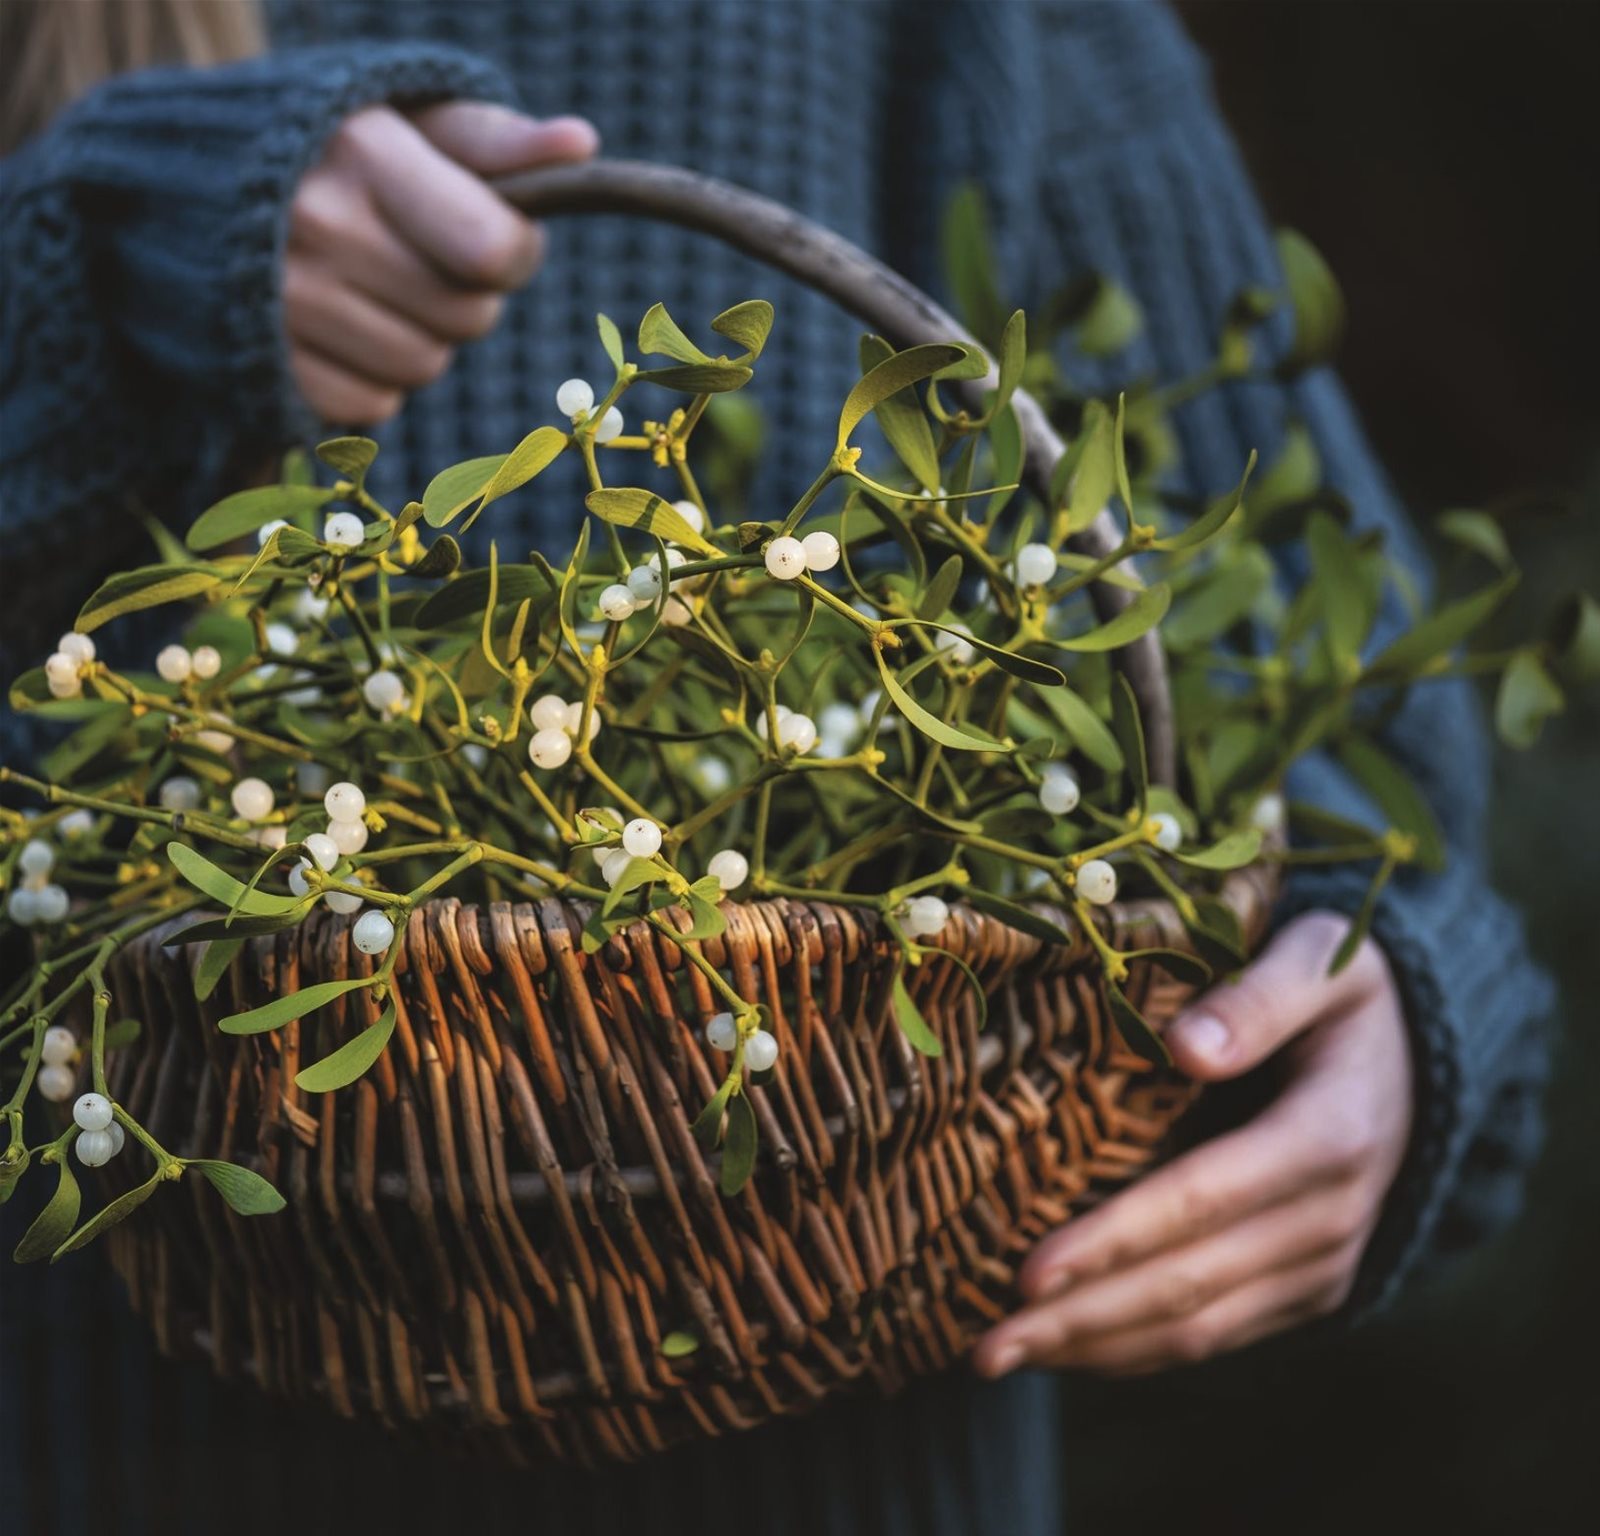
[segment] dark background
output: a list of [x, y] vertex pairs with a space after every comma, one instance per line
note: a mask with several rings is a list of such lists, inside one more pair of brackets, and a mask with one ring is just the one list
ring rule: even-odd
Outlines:
[[[1352, 315], [1341, 366], [1380, 453], [1419, 521], [1452, 506], [1484, 505], [1503, 514], [1531, 590], [1546, 594], [1600, 578], [1600, 140], [1596, 114], [1596, 7], [1581, 4], [1191, 0], [1179, 9], [1212, 63], [1218, 94], [1273, 218], [1309, 234], [1343, 282]], [[1599, 990], [1600, 712], [1591, 693], [1548, 730], [1536, 751], [1501, 763], [1494, 830], [1502, 885], [1527, 911], [1537, 953], [1562, 979], [1565, 1030], [1550, 1108], [1549, 1142], [1522, 1219], [1494, 1248], [1410, 1294], [1393, 1316], [1341, 1339], [1279, 1347], [1128, 1387], [1081, 1384], [1070, 1391], [1069, 1479], [1071, 1533], [1214, 1532], [1565, 1531], [1592, 1527], [1600, 1245], [1597, 996]]]

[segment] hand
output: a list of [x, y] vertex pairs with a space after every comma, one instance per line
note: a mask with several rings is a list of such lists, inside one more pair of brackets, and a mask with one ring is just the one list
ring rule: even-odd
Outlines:
[[1024, 1364], [1134, 1375], [1212, 1356], [1337, 1309], [1345, 1300], [1407, 1145], [1412, 1117], [1411, 1061], [1401, 1006], [1386, 960], [1369, 939], [1336, 977], [1325, 973], [1347, 927], [1347, 918], [1317, 911], [1289, 923], [1236, 981], [1211, 988], [1174, 1023], [1167, 1040], [1179, 1065], [1200, 1081], [1217, 1081], [1246, 1073], [1277, 1053], [1284, 1082], [1273, 1104], [1247, 1125], [1186, 1154], [1040, 1242], [1023, 1267], [1020, 1287], [1029, 1305], [981, 1338], [973, 1362], [980, 1373], [996, 1377]]
[[528, 281], [541, 263], [542, 231], [494, 193], [482, 178], [540, 166], [588, 159], [599, 146], [593, 126], [576, 117], [538, 121], [497, 105], [450, 101], [407, 118], [387, 107], [367, 108], [346, 119], [332, 137], [321, 161], [301, 179], [291, 206], [284, 283], [284, 310], [292, 373], [307, 403], [329, 424], [370, 426], [396, 414], [408, 393], [438, 378], [449, 365], [455, 345], [487, 334], [497, 322], [505, 294]]

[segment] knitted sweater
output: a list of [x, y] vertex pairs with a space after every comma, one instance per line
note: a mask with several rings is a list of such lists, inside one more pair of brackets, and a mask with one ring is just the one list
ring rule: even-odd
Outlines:
[[[1278, 280], [1270, 232], [1216, 111], [1202, 62], [1165, 8], [1149, 3], [916, 3], [912, 0], [476, 0], [274, 0], [270, 57], [214, 70], [154, 70], [102, 85], [5, 165], [0, 197], [0, 499], [8, 570], [3, 673], [38, 660], [100, 571], [137, 556], [140, 506], [182, 525], [237, 474], [315, 433], [287, 373], [276, 286], [288, 199], [338, 120], [363, 104], [469, 95], [591, 117], [611, 154], [677, 161], [771, 194], [875, 251], [936, 292], [937, 218], [952, 185], [975, 176], [987, 190], [1008, 292], [1029, 303], [1090, 266], [1134, 291], [1150, 322], [1114, 375], [1182, 376], [1209, 358], [1222, 312], [1239, 287]], [[347, 1483], [368, 1521], [405, 1521], [432, 1508], [492, 1529], [534, 1510], [573, 1531], [684, 1530], [740, 1521], [751, 1530], [1046, 1533], [1061, 1529], [1052, 1384], [1034, 1376], [983, 1389], [953, 1377], [887, 1409], [845, 1404], [807, 1421], [668, 1456], [635, 1473], [507, 1485], [398, 1460], [359, 1436], [313, 1446], [248, 1398], [215, 1410], [204, 1375], [153, 1369], [140, 1336], [111, 1323], [84, 1264], [4, 1282], [5, 1421], [54, 1402], [25, 1432], [0, 1434], [0, 1481], [40, 1528], [74, 1534], [105, 1509], [69, 1468], [99, 1458], [118, 1482], [118, 1531], [216, 1530], [227, 1493], [249, 1479], [250, 1499], [227, 1519], [281, 1530]], [[1482, 1237], [1515, 1209], [1521, 1174], [1536, 1147], [1549, 985], [1527, 960], [1518, 919], [1487, 889], [1482, 835], [1489, 787], [1486, 746], [1466, 687], [1444, 682], [1418, 691], [1394, 722], [1389, 745], [1428, 792], [1451, 846], [1446, 873], [1406, 875], [1384, 896], [1375, 926], [1404, 994], [1419, 1084], [1413, 1142], [1364, 1265], [1350, 1311], [1378, 1304], [1427, 1259]], [[594, 312], [634, 318], [659, 297], [690, 325], [745, 297], [771, 297], [779, 319], [755, 388], [782, 441], [763, 467], [757, 495], [807, 483], [853, 373], [855, 326], [818, 298], [685, 231], [598, 218], [552, 228], [548, 264], [500, 325], [383, 430], [374, 490], [396, 505], [445, 463], [505, 448], [547, 415], [556, 382], [595, 370]], [[1230, 485], [1251, 446], [1270, 462], [1291, 416], [1308, 424], [1333, 482], [1425, 585], [1424, 559], [1336, 380], [1323, 371], [1292, 385], [1236, 384], [1186, 406], [1177, 420], [1189, 490]], [[1291, 792], [1347, 813], [1366, 809], [1340, 768], [1321, 756], [1300, 766]], [[1290, 907], [1355, 908], [1362, 876], [1296, 872]], [[539, 538], [571, 520], [571, 500], [548, 493], [496, 534]], [[114, 1373], [124, 1408], [90, 1415], [86, 1445], [68, 1389]], [[275, 1492], [261, 1437], [310, 1481], [297, 1493]], [[1075, 378], [1110, 385], [1114, 373], [1073, 357]], [[86, 1358], [115, 1336], [116, 1373]], [[176, 1395], [155, 1436], [150, 1401]]]

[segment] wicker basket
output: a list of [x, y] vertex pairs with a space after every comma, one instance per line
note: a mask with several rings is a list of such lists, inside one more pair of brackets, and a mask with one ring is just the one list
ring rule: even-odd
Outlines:
[[[194, 1000], [189, 952], [149, 935], [114, 961], [112, 989], [147, 1028], [111, 1065], [112, 1092], [171, 1149], [258, 1167], [290, 1202], [278, 1218], [240, 1220], [197, 1178], [108, 1234], [114, 1261], [165, 1350], [203, 1349], [219, 1373], [391, 1422], [458, 1423], [517, 1452], [542, 1449], [579, 1463], [620, 1459], [804, 1409], [859, 1381], [887, 1389], [953, 1362], [1009, 1305], [1017, 1265], [1037, 1238], [1148, 1166], [1194, 1088], [1128, 1052], [1108, 1020], [1092, 947], [1049, 945], [960, 905], [935, 944], [972, 967], [988, 999], [987, 1028], [959, 965], [932, 957], [908, 976], [911, 992], [945, 1050], [937, 1059], [913, 1052], [892, 1016], [896, 948], [863, 909], [783, 901], [727, 904], [728, 931], [703, 949], [745, 997], [767, 1004], [782, 1050], [773, 1083], [753, 1095], [762, 1145], [753, 1181], [732, 1200], [716, 1192], [716, 1164], [688, 1128], [718, 1082], [700, 1027], [719, 1005], [676, 947], [641, 923], [587, 957], [577, 942], [586, 910], [560, 901], [478, 908], [442, 899], [413, 913], [396, 970], [397, 1031], [378, 1066], [353, 1088], [319, 1098], [296, 1089], [294, 1073], [376, 1019], [370, 993], [358, 992], [271, 1036], [225, 1037], [217, 1020], [308, 983], [368, 972], [343, 920], [321, 913], [297, 931], [247, 943], [209, 1001]], [[602, 164], [527, 177], [503, 190], [532, 212], [624, 211], [674, 219], [723, 237], [833, 295], [900, 345], [965, 335], [931, 300], [835, 237], [752, 195], [669, 168]], [[1172, 778], [1171, 717], [1160, 648], [1150, 635], [1118, 656], [1140, 702], [1154, 780]], [[1152, 901], [1106, 908], [1105, 930], [1121, 948], [1190, 947], [1172, 906]], [[1223, 892], [1252, 944], [1265, 928], [1273, 881], [1262, 866], [1231, 875]], [[1157, 1027], [1185, 1001], [1187, 987], [1137, 962], [1127, 992]], [[1032, 482], [1044, 485], [1062, 446], [1036, 404], [1016, 396]], [[1101, 522], [1081, 535], [1081, 547], [1102, 553], [1117, 534]], [[1128, 594], [1102, 585], [1095, 600], [1111, 612]], [[667, 1336], [699, 1341], [686, 1355]]]

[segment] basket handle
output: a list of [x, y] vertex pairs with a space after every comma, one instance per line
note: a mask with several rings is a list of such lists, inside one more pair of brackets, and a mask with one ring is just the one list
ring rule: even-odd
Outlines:
[[[576, 213], [616, 213], [636, 215], [706, 233], [827, 295], [898, 347], [955, 340], [979, 347], [963, 326], [905, 278], [831, 231], [775, 201], [729, 183], [675, 166], [635, 161], [601, 160], [516, 174], [495, 180], [496, 191], [525, 213], [536, 216]], [[1152, 781], [1168, 785], [1175, 782], [1175, 741], [1169, 679], [1157, 631], [1153, 629], [1114, 653], [1139, 705]], [[1035, 492], [1048, 502], [1050, 476], [1066, 448], [1039, 404], [1019, 387], [1011, 398], [1024, 445], [1024, 477]], [[1076, 549], [1095, 558], [1109, 553], [1120, 543], [1120, 531], [1107, 509], [1069, 541]], [[1135, 594], [1125, 587], [1097, 581], [1090, 590], [1102, 622], [1124, 609]], [[956, 386], [979, 409], [983, 394], [999, 383], [993, 358], [986, 376]]]

